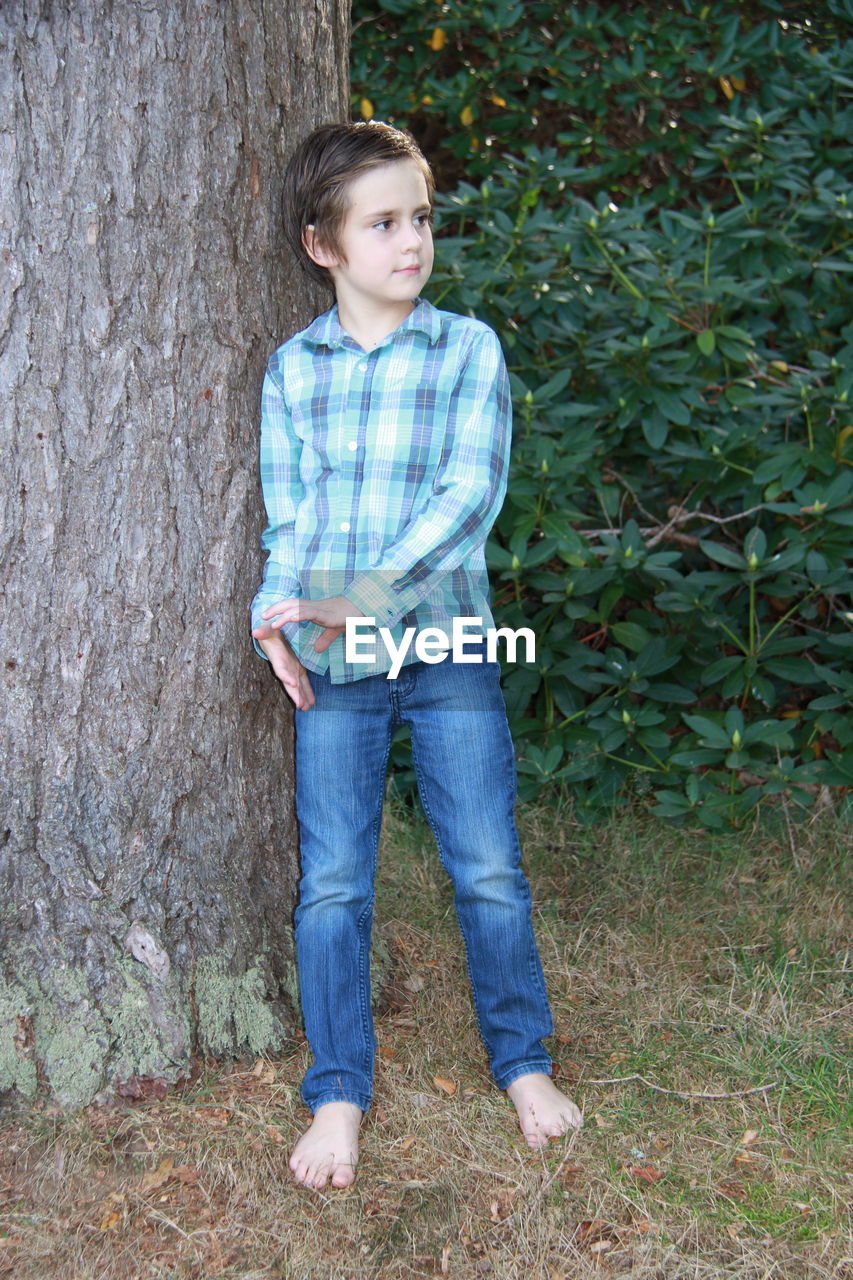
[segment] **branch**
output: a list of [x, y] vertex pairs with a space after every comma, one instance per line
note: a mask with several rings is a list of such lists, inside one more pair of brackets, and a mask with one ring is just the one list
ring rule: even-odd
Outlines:
[[[682, 503], [669, 507], [669, 518], [666, 523], [658, 522], [650, 526], [640, 527], [639, 531], [651, 549], [659, 542], [668, 539], [692, 546], [698, 545], [698, 539], [693, 535], [678, 532], [681, 526], [693, 520], [702, 520], [718, 526], [723, 526], [749, 517], [765, 509], [766, 504], [760, 504], [735, 515], [721, 517], [699, 510], [687, 510]], [[617, 535], [624, 531], [620, 528], [577, 529], [579, 536], [589, 538], [600, 537], [604, 535]], [[655, 519], [638, 503], [638, 507], [648, 519]], [[633, 494], [633, 490], [626, 484], [628, 491]]]
[[778, 1086], [778, 1082], [773, 1082], [741, 1091], [718, 1093], [702, 1093], [688, 1092], [669, 1089], [657, 1085], [638, 1074], [633, 1074], [628, 1076], [606, 1079], [586, 1079], [583, 1083], [599, 1085], [622, 1083], [633, 1081], [639, 1081], [656, 1092], [689, 1100], [697, 1099], [704, 1100], [721, 1100], [747, 1096], [758, 1093], [767, 1092]]

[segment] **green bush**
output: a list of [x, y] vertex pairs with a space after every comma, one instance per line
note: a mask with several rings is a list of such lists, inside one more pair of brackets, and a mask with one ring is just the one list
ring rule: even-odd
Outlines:
[[811, 21], [782, 18], [788, 5], [741, 5], [715, 24], [700, 4], [558, 9], [540, 3], [437, 7], [435, 25], [421, 0], [386, 0], [374, 21], [354, 8], [355, 107], [411, 127], [440, 162], [438, 265], [427, 294], [438, 305], [479, 316], [500, 331], [511, 375], [516, 419], [510, 491], [488, 548], [499, 625], [533, 627], [537, 661], [507, 666], [504, 684], [520, 757], [522, 797], [555, 782], [574, 790], [578, 812], [590, 815], [639, 793], [662, 815], [715, 827], [743, 819], [761, 800], [781, 794], [807, 808], [825, 787], [853, 787], [853, 699], [850, 548], [853, 517], [853, 431], [848, 402], [853, 372], [849, 239], [853, 194], [843, 167], [852, 125], [853, 52], [839, 37], [847, 7], [830, 1]]

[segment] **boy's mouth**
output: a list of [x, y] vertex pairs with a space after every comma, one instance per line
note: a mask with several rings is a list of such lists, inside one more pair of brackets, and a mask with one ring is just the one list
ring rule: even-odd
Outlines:
[[397, 270], [397, 274], [413, 274], [420, 273], [421, 269], [420, 264], [415, 264]]

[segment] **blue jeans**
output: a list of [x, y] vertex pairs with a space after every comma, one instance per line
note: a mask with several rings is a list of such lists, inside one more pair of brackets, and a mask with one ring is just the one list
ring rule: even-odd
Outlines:
[[[294, 918], [300, 993], [305, 1031], [314, 1058], [302, 1084], [301, 1096], [312, 1111], [329, 1101], [349, 1100], [367, 1112], [371, 1103], [376, 1043], [370, 999], [370, 954], [376, 862], [390, 744], [396, 725], [408, 723], [421, 802], [455, 891], [455, 907], [464, 942], [476, 1016], [495, 1081], [501, 1090], [526, 1072], [550, 1072], [552, 1062], [541, 1041], [554, 1030], [532, 924], [530, 887], [521, 866], [521, 852], [515, 821], [516, 765], [499, 679], [499, 663], [454, 663], [450, 654], [441, 664], [417, 662], [404, 666], [394, 681], [381, 674], [334, 686], [326, 675], [310, 674], [316, 702], [308, 711], [296, 711], [296, 801], [301, 857], [300, 897]], [[479, 651], [468, 641], [467, 652]]]

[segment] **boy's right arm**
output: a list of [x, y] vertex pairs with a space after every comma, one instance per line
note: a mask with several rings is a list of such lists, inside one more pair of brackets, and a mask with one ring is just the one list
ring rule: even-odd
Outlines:
[[297, 709], [307, 711], [314, 703], [315, 699], [308, 672], [279, 631], [275, 631], [267, 624], [263, 624], [252, 632], [258, 645], [269, 660], [275, 674], [281, 682]]
[[252, 603], [251, 620], [253, 642], [257, 652], [267, 659], [297, 708], [306, 709], [315, 702], [308, 673], [288, 643], [287, 632], [295, 633], [299, 624], [275, 630], [261, 617], [263, 610], [277, 601], [302, 595], [295, 569], [295, 525], [296, 511], [303, 493], [299, 467], [301, 444], [292, 429], [292, 421], [282, 386], [268, 366], [264, 377], [261, 400], [260, 472], [267, 522], [261, 541], [268, 553], [262, 583]]

